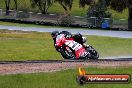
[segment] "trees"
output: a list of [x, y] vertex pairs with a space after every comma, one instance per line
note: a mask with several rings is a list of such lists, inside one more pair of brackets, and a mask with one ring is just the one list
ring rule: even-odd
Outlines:
[[47, 14], [48, 12], [49, 7], [53, 4], [54, 0], [31, 0], [32, 5], [33, 7], [37, 6], [42, 13], [43, 14]]
[[55, 2], [57, 2], [62, 6], [65, 11], [64, 13], [59, 15], [58, 22], [59, 25], [68, 26], [73, 23], [74, 23], [74, 21], [70, 13], [68, 12], [70, 12], [72, 8], [73, 0], [55, 0]]
[[[8, 10], [10, 10], [10, 6], [11, 0], [5, 0], [6, 11], [6, 15], [9, 15], [10, 11]], [[14, 0], [15, 8], [16, 11], [17, 9], [17, 0]]]
[[104, 18], [111, 18], [111, 14], [108, 10], [107, 8], [106, 1], [104, 0], [98, 0], [98, 2], [96, 3], [92, 3], [92, 5], [90, 5], [88, 11], [87, 10], [87, 15], [88, 21], [90, 21], [89, 17], [96, 17], [96, 26], [100, 26], [99, 27], [103, 24], [101, 23], [104, 22]]
[[6, 11], [6, 15], [9, 15], [10, 5], [10, 0], [5, 0]]
[[129, 0], [128, 3], [129, 3], [128, 8], [129, 12], [128, 25], [128, 29], [131, 30], [132, 30], [132, 0]]
[[[128, 8], [129, 13], [128, 22], [128, 30], [132, 30], [132, 0], [105, 0], [107, 4], [107, 8], [109, 5], [110, 7], [111, 8], [116, 11], [118, 12], [122, 12], [124, 9]], [[80, 2], [79, 3], [81, 7], [85, 7], [85, 5], [88, 5], [92, 3], [98, 1], [96, 0], [80, 0]]]
[[93, 3], [94, 3], [95, 0], [79, 0], [79, 6], [81, 7], [85, 7], [85, 5], [89, 5]]
[[31, 0], [32, 6], [33, 7], [37, 6], [42, 13], [43, 14], [47, 14], [47, 12], [49, 8], [54, 2], [58, 2], [63, 8], [66, 12], [67, 11], [71, 10], [72, 6], [73, 0]]
[[70, 11], [72, 8], [73, 0], [55, 0], [55, 2], [58, 2], [63, 8], [66, 12]]
[[68, 12], [70, 12], [72, 8], [73, 0], [55, 0], [55, 2], [57, 2], [62, 6], [65, 11], [65, 15], [70, 15], [70, 13]]
[[17, 10], [18, 5], [17, 0], [14, 0], [15, 6], [15, 10]]
[[[108, 7], [109, 6], [116, 11], [121, 12], [125, 9], [128, 8], [129, 15], [128, 20], [128, 30], [132, 30], [132, 0], [110, 0], [109, 2], [111, 3], [108, 3]], [[107, 1], [108, 1], [109, 0], [107, 0]]]

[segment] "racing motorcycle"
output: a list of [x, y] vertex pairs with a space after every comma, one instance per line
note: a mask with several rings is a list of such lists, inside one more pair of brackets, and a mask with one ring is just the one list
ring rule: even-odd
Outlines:
[[60, 53], [62, 52], [66, 54], [61, 54], [64, 59], [90, 59], [97, 60], [99, 58], [99, 54], [92, 46], [88, 45], [86, 47], [80, 44], [73, 39], [75, 38], [72, 38], [66, 39], [64, 34], [61, 34], [57, 36], [56, 41], [56, 46], [59, 46], [61, 48], [61, 52]]

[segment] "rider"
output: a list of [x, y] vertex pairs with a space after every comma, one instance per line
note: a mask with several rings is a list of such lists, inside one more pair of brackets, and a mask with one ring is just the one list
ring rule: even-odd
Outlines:
[[66, 31], [58, 32], [60, 31], [53, 31], [51, 34], [52, 37], [54, 41], [54, 46], [56, 42], [56, 39], [57, 35], [61, 34], [65, 34], [66, 36], [65, 35], [66, 38], [71, 37], [77, 42], [81, 44], [82, 46], [83, 44], [85, 48], [86, 45], [84, 43], [86, 42], [86, 38], [84, 37], [79, 33], [78, 33], [74, 35], [73, 36], [70, 32]]
[[52, 37], [54, 41], [54, 45], [57, 51], [61, 53], [62, 55], [66, 55], [65, 54], [62, 48], [57, 46], [56, 45], [56, 37], [61, 34], [64, 34], [66, 39], [71, 38], [72, 38], [77, 42], [84, 46], [85, 48], [86, 46], [84, 43], [86, 42], [86, 38], [85, 37], [81, 37], [83, 36], [79, 33], [78, 33], [74, 35], [73, 36], [70, 32], [66, 31], [58, 32], [60, 31], [53, 31], [51, 34]]

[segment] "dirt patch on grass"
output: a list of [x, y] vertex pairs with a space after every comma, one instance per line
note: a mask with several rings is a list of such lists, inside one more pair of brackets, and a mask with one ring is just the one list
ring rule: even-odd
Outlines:
[[0, 64], [0, 75], [11, 74], [26, 73], [31, 73], [46, 72], [53, 72], [62, 70], [71, 69], [76, 69], [80, 66], [85, 67], [91, 67], [106, 68], [111, 68], [109, 67], [113, 68], [124, 67], [128, 67], [132, 66], [132, 61], [100, 61], [100, 62], [98, 61], [94, 62], [96, 61], [92, 62], [93, 61], [89, 62], [70, 62], [54, 63], [23, 63], [17, 64], [19, 63], [15, 64]]

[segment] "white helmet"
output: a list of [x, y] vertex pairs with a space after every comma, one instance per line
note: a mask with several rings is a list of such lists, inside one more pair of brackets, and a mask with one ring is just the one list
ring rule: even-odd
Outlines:
[[86, 41], [86, 37], [82, 37], [82, 42], [85, 43]]

